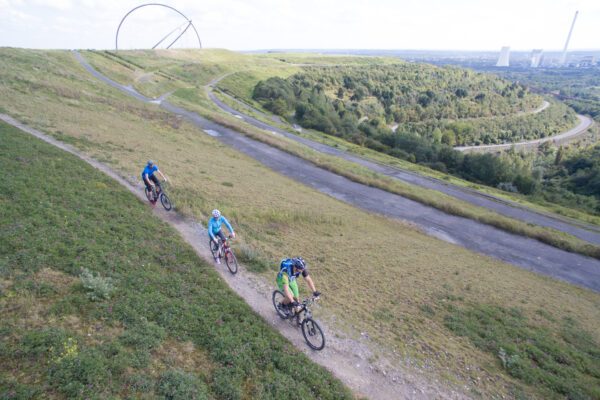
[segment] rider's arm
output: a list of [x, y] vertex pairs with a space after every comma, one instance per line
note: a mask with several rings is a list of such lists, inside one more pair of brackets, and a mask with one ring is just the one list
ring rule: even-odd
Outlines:
[[208, 225], [207, 228], [210, 239], [216, 242], [216, 239], [213, 233], [212, 224], [212, 219], [209, 219]]
[[148, 185], [153, 186], [153, 183], [151, 182], [147, 173], [144, 173], [143, 175], [143, 179]]
[[231, 235], [235, 237], [235, 233], [233, 229], [228, 220], [224, 217], [222, 217], [223, 222], [226, 226], [231, 234]]
[[158, 169], [157, 168], [156, 173], [157, 171], [166, 183], [167, 179], [163, 173]]
[[311, 277], [308, 274], [305, 276], [304, 277], [309, 287], [313, 293], [316, 292], [316, 289], [313, 281]]

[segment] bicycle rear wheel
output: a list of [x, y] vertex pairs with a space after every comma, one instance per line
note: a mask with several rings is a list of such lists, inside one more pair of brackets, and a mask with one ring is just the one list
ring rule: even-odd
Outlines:
[[273, 305], [276, 311], [280, 318], [285, 319], [289, 318], [290, 314], [290, 309], [284, 306], [283, 301], [285, 299], [285, 295], [280, 291], [276, 289], [273, 293], [272, 298]]
[[323, 332], [321, 328], [316, 321], [311, 318], [307, 318], [302, 321], [301, 327], [303, 335], [308, 345], [313, 349], [318, 351], [323, 349], [325, 345], [325, 337]]
[[165, 192], [161, 192], [160, 197], [161, 204], [162, 204], [165, 209], [165, 210], [170, 211], [172, 208], [172, 204], [170, 201], [170, 200], [166, 194], [163, 193]]
[[227, 266], [229, 270], [232, 274], [236, 274], [238, 270], [238, 266], [236, 257], [235, 256], [231, 250], [226, 250], [225, 255], [225, 261]]

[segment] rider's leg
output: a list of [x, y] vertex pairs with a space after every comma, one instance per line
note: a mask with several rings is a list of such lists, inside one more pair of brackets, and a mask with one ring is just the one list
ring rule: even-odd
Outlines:
[[220, 257], [222, 256], [223, 244], [226, 240], [226, 238], [222, 230], [221, 230], [215, 235], [221, 239], [220, 243], [219, 241], [218, 256]]
[[[299, 291], [297, 281], [296, 279], [289, 281], [289, 290], [291, 291], [294, 301], [299, 302]], [[293, 309], [293, 313], [296, 314], [302, 309], [300, 307], [296, 307], [294, 308]]]
[[146, 179], [143, 178], [142, 180], [147, 190], [150, 191], [152, 190], [152, 187], [151, 186]]
[[157, 195], [160, 193], [161, 189], [161, 187], [159, 179], [153, 174], [148, 178], [155, 184], [156, 189], [156, 193]]

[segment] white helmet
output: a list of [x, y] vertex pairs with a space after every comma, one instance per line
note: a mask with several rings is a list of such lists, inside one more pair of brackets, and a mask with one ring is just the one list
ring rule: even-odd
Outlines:
[[216, 219], [218, 219], [221, 215], [220, 211], [218, 209], [214, 209], [212, 212], [212, 216]]

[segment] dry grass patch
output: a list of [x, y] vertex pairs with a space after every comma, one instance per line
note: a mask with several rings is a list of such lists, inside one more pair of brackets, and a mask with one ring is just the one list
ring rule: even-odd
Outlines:
[[159, 347], [153, 350], [152, 355], [152, 364], [151, 368], [153, 373], [159, 373], [167, 369], [176, 368], [189, 372], [203, 371], [210, 376], [215, 367], [207, 353], [196, 346], [190, 341], [177, 341], [171, 338], [163, 341]]

